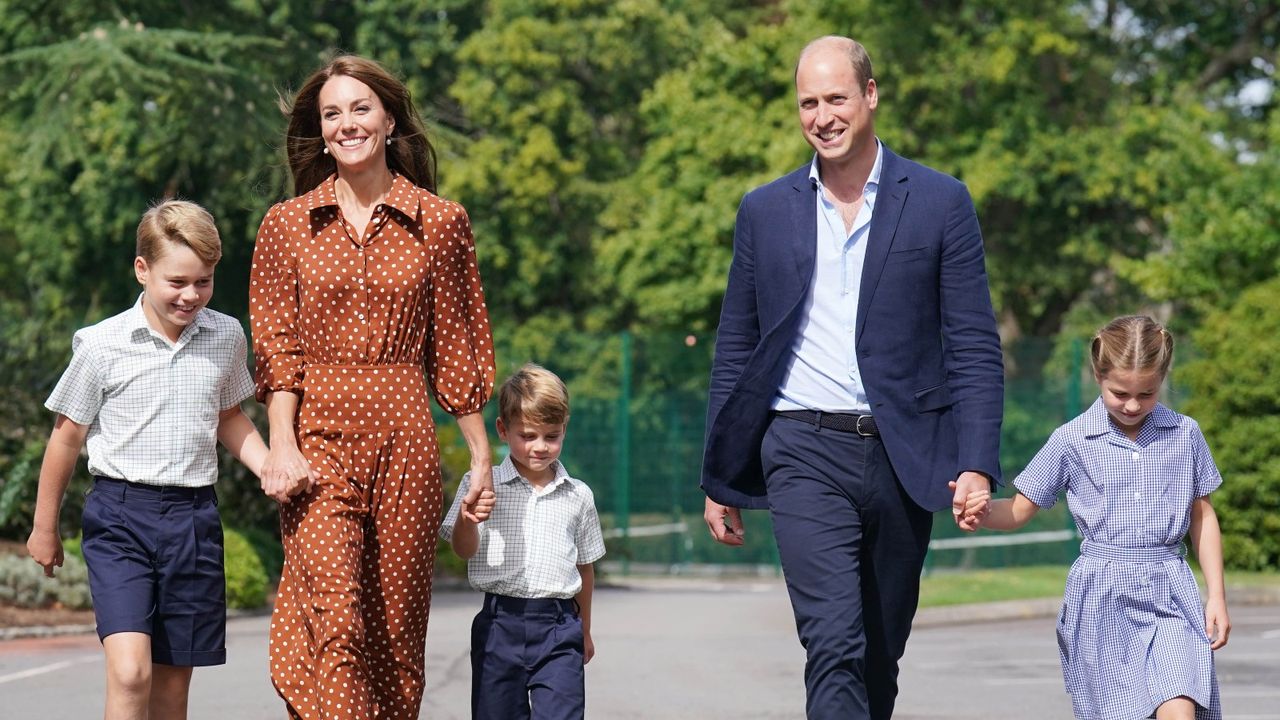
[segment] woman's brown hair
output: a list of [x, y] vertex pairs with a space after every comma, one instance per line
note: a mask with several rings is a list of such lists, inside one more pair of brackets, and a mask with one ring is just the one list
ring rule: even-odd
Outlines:
[[408, 88], [379, 64], [369, 59], [353, 55], [339, 55], [308, 78], [291, 102], [281, 99], [281, 109], [289, 119], [286, 138], [286, 152], [296, 194], [302, 194], [314, 188], [336, 171], [336, 161], [325, 153], [320, 124], [319, 94], [325, 83], [334, 76], [346, 76], [358, 80], [371, 88], [395, 123], [386, 152], [387, 166], [392, 170], [404, 176], [416, 185], [434, 193], [436, 189], [436, 153], [427, 136], [424, 124], [414, 106]]

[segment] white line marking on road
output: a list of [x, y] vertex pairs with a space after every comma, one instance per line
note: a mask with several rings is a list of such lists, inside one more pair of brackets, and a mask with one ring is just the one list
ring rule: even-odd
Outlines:
[[59, 662], [33, 668], [6, 675], [0, 676], [0, 684], [25, 679], [61, 670], [76, 665], [101, 659], [99, 655], [88, 655], [78, 658]]
[[1261, 634], [1261, 639], [1271, 639], [1280, 638], [1280, 629], [1266, 631]]

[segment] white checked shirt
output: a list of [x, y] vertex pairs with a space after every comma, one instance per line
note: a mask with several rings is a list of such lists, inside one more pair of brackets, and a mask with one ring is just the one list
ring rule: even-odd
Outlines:
[[[560, 462], [555, 462], [555, 478], [539, 492], [520, 475], [509, 457], [492, 470], [496, 503], [490, 518], [477, 526], [480, 543], [476, 554], [468, 560], [468, 576], [472, 586], [481, 591], [521, 598], [573, 598], [581, 589], [581, 577], [576, 566], [593, 563], [605, 555], [605, 547], [592, 491], [586, 484], [569, 476]], [[470, 473], [463, 479], [440, 531], [441, 538], [450, 540], [460, 512], [461, 500], [469, 491]]]
[[132, 308], [75, 333], [72, 360], [45, 405], [48, 409], [86, 427], [90, 473], [151, 485], [193, 487], [212, 485], [217, 480], [218, 462], [216, 450], [219, 411], [237, 406], [253, 394], [253, 383], [246, 365], [247, 344], [242, 327], [234, 318], [203, 307], [175, 344], [150, 327], [143, 312], [141, 295]]

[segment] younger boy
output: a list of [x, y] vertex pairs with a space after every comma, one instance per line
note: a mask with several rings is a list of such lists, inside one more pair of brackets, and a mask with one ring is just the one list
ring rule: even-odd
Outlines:
[[93, 485], [84, 506], [82, 551], [87, 565], [98, 633], [106, 656], [106, 718], [185, 718], [192, 667], [225, 663], [225, 588], [221, 523], [212, 486], [218, 475], [217, 441], [257, 474], [267, 454], [265, 443], [239, 406], [254, 390], [247, 368], [245, 336], [238, 321], [204, 307], [212, 295], [214, 268], [221, 256], [220, 238], [211, 215], [193, 202], [167, 201], [148, 210], [138, 226], [134, 271], [144, 291], [131, 309], [75, 333], [71, 362], [45, 405], [57, 415], [41, 469], [33, 529], [26, 547], [50, 578], [63, 561], [58, 512], [82, 446], [87, 443]]
[[486, 592], [483, 607], [474, 620], [472, 631], [472, 715], [477, 720], [508, 720], [515, 717], [582, 719], [585, 711], [584, 665], [595, 655], [591, 632], [591, 602], [594, 579], [593, 564], [606, 551], [590, 487], [569, 475], [558, 461], [569, 418], [568, 391], [557, 376], [538, 365], [526, 364], [500, 387], [497, 432], [511, 453], [493, 472], [493, 493], [483, 492], [475, 507], [479, 525], [460, 515], [460, 502], [469, 490], [469, 475], [464, 477], [440, 533], [467, 562], [470, 585]]

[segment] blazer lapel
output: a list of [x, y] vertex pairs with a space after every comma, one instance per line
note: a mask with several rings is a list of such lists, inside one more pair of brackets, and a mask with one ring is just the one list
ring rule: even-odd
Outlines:
[[869, 310], [870, 301], [876, 290], [888, 254], [894, 239], [908, 193], [906, 182], [908, 178], [899, 168], [898, 157], [885, 146], [883, 153], [880, 184], [870, 227], [859, 296], [855, 337], [855, 342], [860, 340]]
[[794, 270], [793, 281], [786, 291], [790, 293], [786, 307], [790, 308], [797, 302], [803, 299], [812, 280], [816, 250], [816, 200], [814, 183], [808, 178], [809, 166], [807, 165], [792, 174], [792, 185], [795, 191], [791, 198], [789, 210], [795, 232], [786, 234], [792, 239], [790, 251], [794, 259]]

